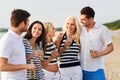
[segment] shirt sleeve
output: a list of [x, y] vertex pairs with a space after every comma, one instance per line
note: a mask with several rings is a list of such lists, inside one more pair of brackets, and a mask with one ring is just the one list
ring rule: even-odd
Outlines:
[[2, 38], [0, 41], [0, 56], [5, 58], [9, 58], [12, 53], [13, 49], [12, 46], [13, 42], [12, 44], [11, 40], [9, 40]]
[[111, 43], [112, 43], [112, 37], [110, 31], [109, 32], [108, 28], [104, 27], [106, 28], [104, 28], [102, 34], [103, 32], [102, 39], [105, 45], [107, 45]]

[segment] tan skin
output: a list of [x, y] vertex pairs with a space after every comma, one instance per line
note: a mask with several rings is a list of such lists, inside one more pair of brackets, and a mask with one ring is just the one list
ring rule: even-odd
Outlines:
[[35, 67], [34, 64], [15, 64], [17, 65], [8, 63], [8, 59], [6, 58], [0, 57], [0, 71], [15, 71], [19, 70], [28, 69], [32, 71], [34, 71]]
[[[68, 48], [69, 48], [70, 44], [71, 45], [73, 38], [72, 36], [75, 32], [76, 27], [75, 26], [75, 21], [73, 19], [69, 19], [66, 23], [66, 30], [67, 38], [68, 38], [66, 42], [64, 43], [64, 47], [60, 49], [59, 50], [60, 55], [61, 54]], [[61, 39], [60, 41], [61, 38], [62, 40], [63, 33], [58, 33], [60, 34], [56, 35], [56, 39], [55, 42], [58, 48], [59, 48], [60, 44]]]
[[[91, 53], [91, 57], [93, 58], [97, 58], [108, 54], [113, 51], [114, 47], [113, 48], [113, 43], [109, 43], [111, 44], [108, 44], [106, 48], [104, 50], [100, 51], [96, 51], [92, 50]], [[85, 25], [86, 28], [88, 33], [93, 27], [94, 27], [95, 23], [94, 19], [92, 17], [88, 19], [87, 17], [86, 19], [86, 15], [82, 15], [80, 16], [81, 20], [81, 22], [84, 26]]]
[[[59, 70], [58, 64], [57, 63], [55, 64], [49, 64], [53, 59], [57, 57], [58, 53], [58, 51], [56, 50], [54, 50], [51, 55], [47, 60], [43, 62], [42, 67], [46, 70], [52, 72], [58, 72]], [[52, 41], [53, 36], [55, 35], [55, 31], [56, 31], [54, 27], [52, 27], [49, 31], [47, 35], [47, 39], [46, 42], [48, 42], [48, 43]]]
[[33, 51], [34, 49], [34, 52], [28, 55], [27, 56], [27, 60], [29, 60], [33, 57], [35, 56], [39, 56], [42, 55], [40, 56], [44, 55], [43, 51], [41, 50], [37, 50], [36, 47], [37, 45], [35, 43], [36, 39], [40, 36], [42, 32], [42, 28], [41, 24], [37, 23], [33, 25], [31, 32], [32, 34], [32, 38], [30, 40], [30, 46], [31, 44]]
[[[35, 69], [35, 65], [33, 64], [12, 64], [8, 63], [8, 59], [6, 58], [0, 57], [0, 71], [16, 71], [26, 69], [30, 69], [28, 70], [34, 71]], [[11, 28], [11, 30], [15, 32], [15, 33], [19, 35], [23, 32], [27, 30], [27, 26], [29, 21], [29, 18], [26, 25], [24, 22], [23, 23], [22, 21], [16, 29], [13, 25]]]

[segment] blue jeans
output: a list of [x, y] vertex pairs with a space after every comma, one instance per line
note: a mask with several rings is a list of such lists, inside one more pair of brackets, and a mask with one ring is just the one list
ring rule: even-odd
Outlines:
[[99, 69], [96, 71], [84, 71], [83, 69], [83, 80], [106, 80], [104, 70], [103, 69]]

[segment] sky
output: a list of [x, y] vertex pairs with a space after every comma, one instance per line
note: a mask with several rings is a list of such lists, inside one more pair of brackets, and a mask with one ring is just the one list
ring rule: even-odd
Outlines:
[[30, 25], [33, 21], [38, 20], [43, 22], [48, 22], [48, 21], [53, 23], [53, 24], [56, 28], [58, 27], [62, 27], [64, 23], [66, 18], [69, 16], [76, 16], [79, 20], [80, 15], [80, 11], [83, 7], [88, 6], [92, 7], [95, 11], [95, 20], [99, 22], [100, 23], [106, 23], [114, 21], [120, 19], [120, 9], [119, 11], [120, 5], [120, 0], [0, 0], [0, 27], [4, 27], [6, 28], [10, 27], [10, 19], [11, 13], [13, 10], [14, 9], [22, 9], [26, 10], [31, 13], [30, 20]]

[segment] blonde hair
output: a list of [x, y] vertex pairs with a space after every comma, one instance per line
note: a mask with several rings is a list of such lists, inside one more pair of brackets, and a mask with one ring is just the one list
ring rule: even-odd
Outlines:
[[44, 24], [46, 35], [47, 35], [51, 28], [54, 27], [52, 23], [50, 22], [45, 22]]
[[67, 22], [69, 19], [73, 19], [75, 22], [75, 28], [76, 26], [75, 33], [73, 35], [73, 39], [76, 41], [77, 45], [81, 46], [80, 45], [80, 32], [81, 28], [80, 30], [80, 24], [78, 19], [76, 19], [78, 18], [74, 16], [71, 16], [67, 17], [67, 19], [65, 21], [64, 25], [62, 29], [63, 29], [63, 32], [66, 32], [67, 30], [67, 26], [66, 28]]
[[50, 32], [50, 28], [51, 29], [54, 27], [52, 23], [50, 22], [45, 22], [44, 25], [46, 36], [46, 40], [48, 37], [48, 33]]

